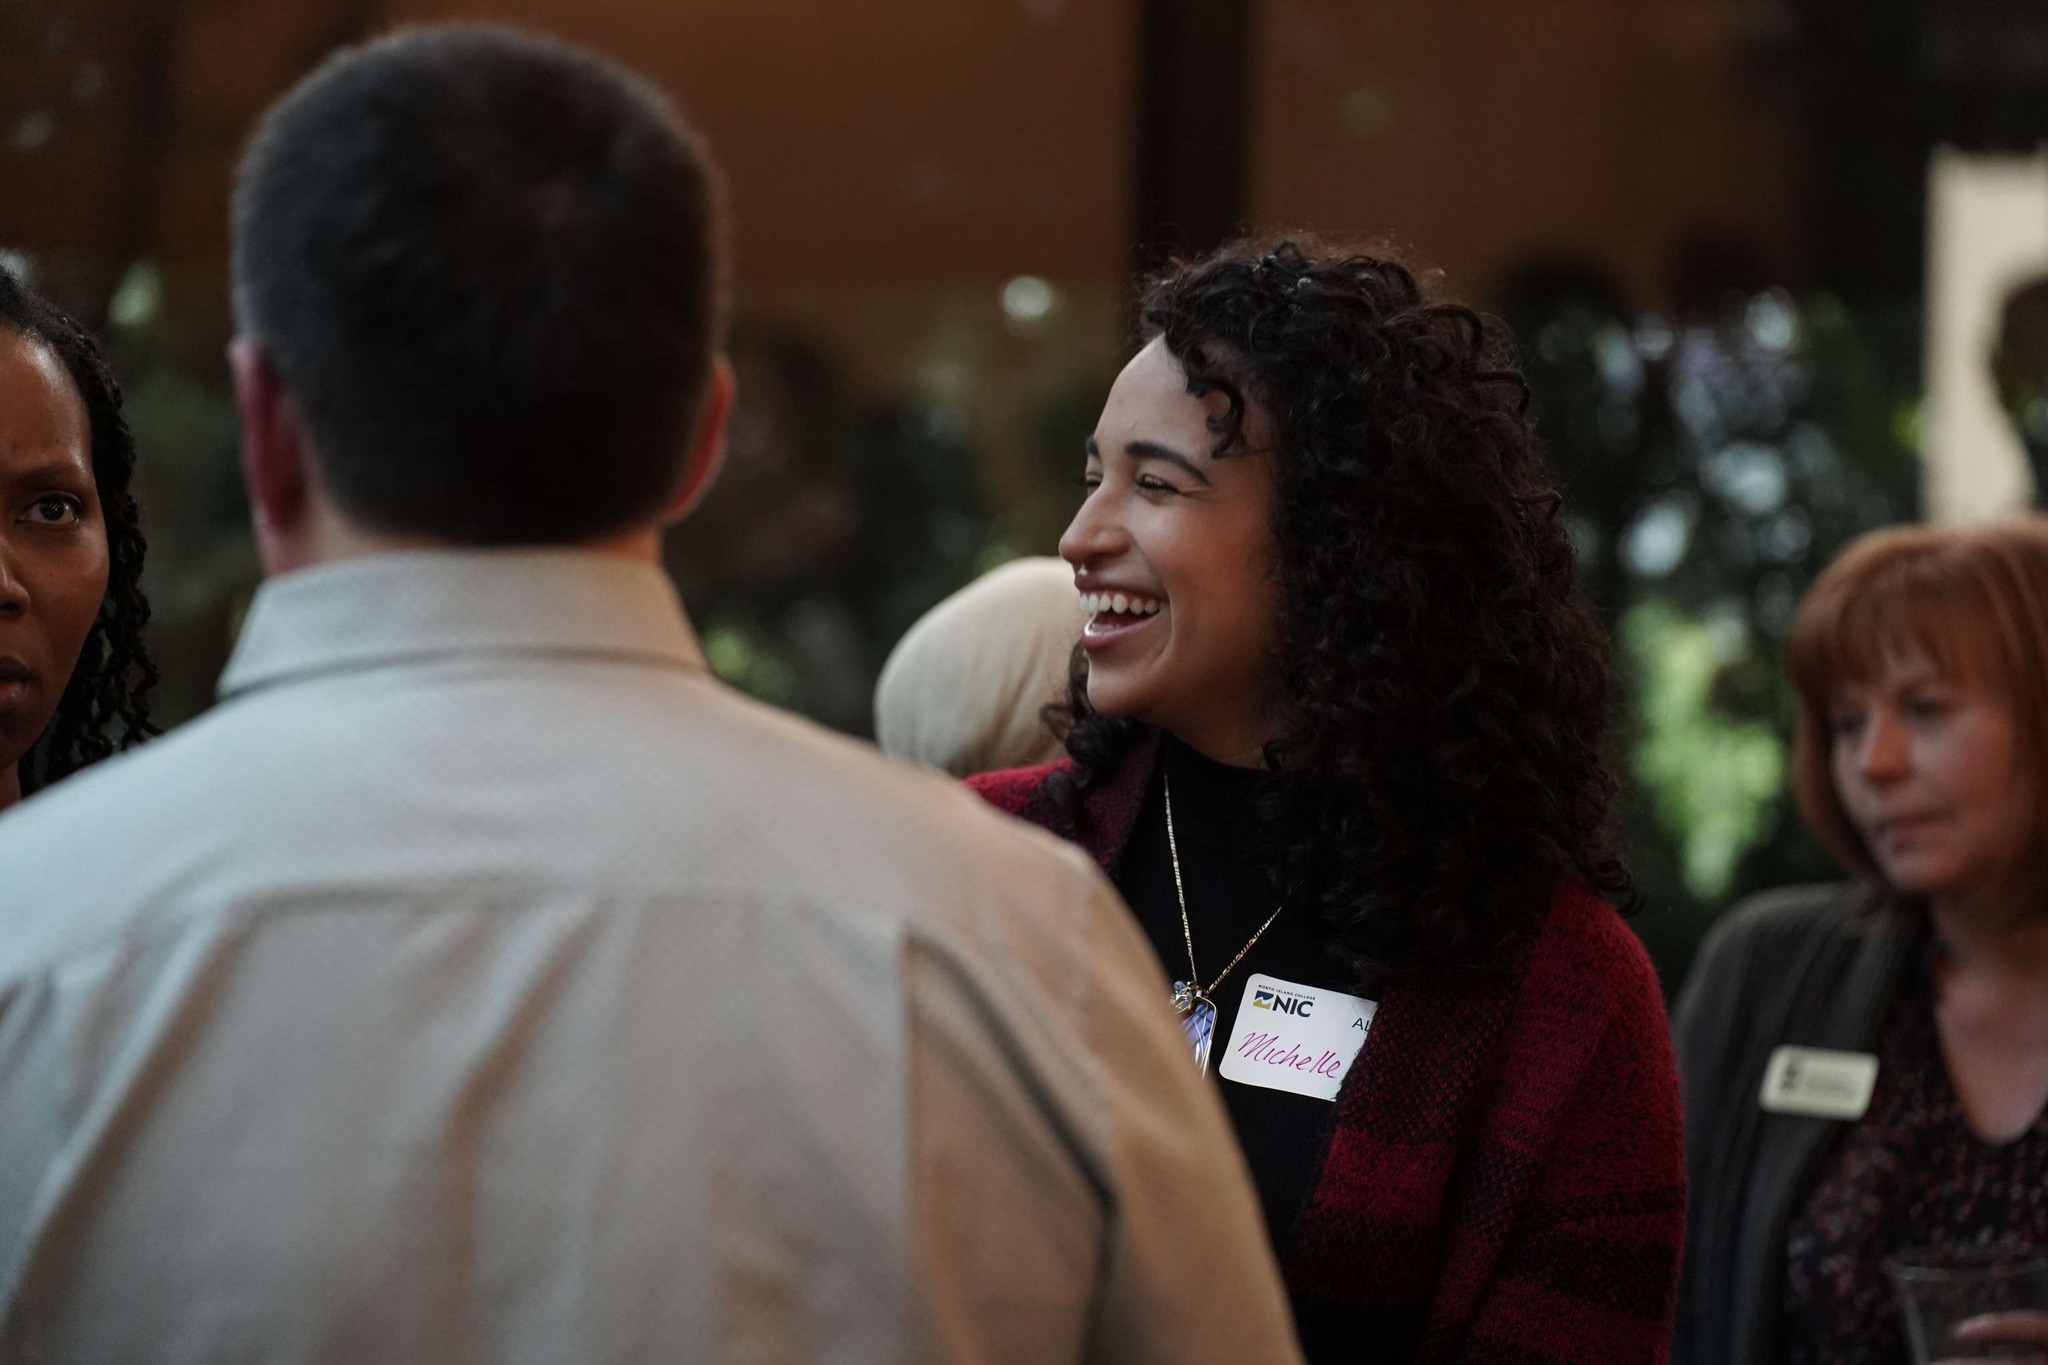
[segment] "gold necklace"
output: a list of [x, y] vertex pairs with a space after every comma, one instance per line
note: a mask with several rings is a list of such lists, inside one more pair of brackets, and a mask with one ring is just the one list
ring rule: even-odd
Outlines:
[[1186, 904], [1173, 815], [1170, 775], [1163, 775], [1166, 821], [1172, 870], [1190, 969], [1188, 979], [1173, 982], [1171, 1002], [1192, 1048], [1199, 1069], [1206, 1075], [1217, 1011], [1210, 994], [1243, 959], [1285, 908], [1284, 900], [1206, 987], [1201, 985], [1192, 942], [1191, 926]]

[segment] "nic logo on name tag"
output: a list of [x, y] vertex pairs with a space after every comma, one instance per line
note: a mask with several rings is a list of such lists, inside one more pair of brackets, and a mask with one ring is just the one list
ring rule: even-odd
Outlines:
[[1759, 1099], [1760, 1107], [1769, 1112], [1851, 1121], [1860, 1119], [1867, 1110], [1879, 1070], [1878, 1058], [1870, 1054], [1784, 1045], [1776, 1048], [1769, 1057]]
[[1217, 1071], [1224, 1079], [1334, 1101], [1348, 1068], [1362, 1046], [1377, 1007], [1376, 1002], [1329, 989], [1298, 985], [1256, 973], [1247, 980], [1232, 1034]]

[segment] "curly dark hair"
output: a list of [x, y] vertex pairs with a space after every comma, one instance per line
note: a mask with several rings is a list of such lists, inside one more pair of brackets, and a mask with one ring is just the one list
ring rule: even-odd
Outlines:
[[[1143, 289], [1141, 336], [1162, 340], [1188, 372], [1190, 393], [1225, 395], [1228, 409], [1212, 422], [1218, 457], [1246, 453], [1246, 406], [1255, 405], [1270, 421], [1280, 604], [1274, 674], [1281, 692], [1281, 732], [1265, 746], [1265, 765], [1281, 773], [1258, 819], [1275, 888], [1322, 916], [1335, 953], [1360, 972], [1483, 966], [1537, 924], [1560, 883], [1574, 879], [1629, 907], [1633, 897], [1612, 827], [1617, 786], [1607, 761], [1612, 687], [1604, 631], [1582, 600], [1555, 473], [1528, 416], [1528, 392], [1497, 327], [1465, 307], [1431, 301], [1411, 270], [1391, 258], [1341, 252], [1301, 238], [1239, 244], [1167, 269]], [[1051, 792], [1072, 820], [1084, 793], [1131, 749], [1144, 727], [1094, 713], [1087, 703], [1085, 657], [1077, 650], [1067, 701], [1052, 711], [1076, 767]]]
[[65, 313], [26, 287], [8, 271], [0, 268], [0, 324], [41, 341], [60, 359], [81, 397], [89, 420], [92, 467], [107, 529], [110, 560], [108, 586], [98, 614], [48, 727], [20, 762], [17, 773], [25, 796], [158, 732], [148, 718], [147, 697], [159, 676], [147, 653], [145, 635], [150, 613], [141, 582], [146, 546], [130, 484], [135, 462], [135, 445], [123, 414], [120, 390], [92, 337]]

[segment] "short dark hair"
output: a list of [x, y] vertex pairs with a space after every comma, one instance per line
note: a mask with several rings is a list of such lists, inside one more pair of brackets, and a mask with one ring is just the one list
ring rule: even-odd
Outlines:
[[267, 112], [244, 154], [235, 191], [233, 277], [239, 323], [260, 345], [304, 414], [319, 471], [340, 508], [369, 529], [471, 544], [566, 544], [651, 521], [676, 488], [722, 326], [722, 231], [718, 177], [697, 138], [657, 88], [610, 61], [555, 41], [485, 24], [412, 29], [332, 56]]
[[159, 677], [145, 643], [151, 610], [141, 585], [146, 546], [131, 486], [137, 451], [123, 414], [122, 393], [92, 337], [66, 314], [0, 266], [0, 326], [40, 341], [56, 354], [80, 396], [90, 427], [90, 461], [106, 527], [109, 555], [109, 581], [97, 615], [50, 722], [17, 767], [22, 793], [30, 795], [98, 760], [127, 749], [158, 733], [149, 716], [148, 697]]

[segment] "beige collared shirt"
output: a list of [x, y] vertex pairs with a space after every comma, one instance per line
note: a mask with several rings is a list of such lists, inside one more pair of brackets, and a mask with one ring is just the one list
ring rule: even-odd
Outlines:
[[740, 697], [709, 676], [668, 581], [654, 569], [567, 551], [379, 555], [292, 574], [262, 589], [212, 713], [0, 816], [0, 1360], [218, 1362], [1255, 1362], [1295, 1359], [1285, 1302], [1224, 1116], [1165, 1011], [1166, 982], [1113, 892], [1079, 853], [985, 810], [969, 793]]

